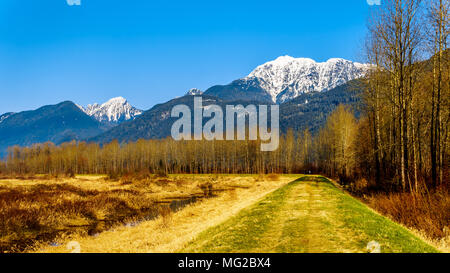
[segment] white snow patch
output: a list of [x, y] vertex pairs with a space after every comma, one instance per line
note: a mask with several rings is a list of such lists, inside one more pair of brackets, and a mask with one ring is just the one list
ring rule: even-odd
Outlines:
[[137, 116], [142, 114], [144, 112], [138, 109], [137, 109], [128, 103], [126, 99], [122, 97], [115, 97], [104, 103], [100, 105], [97, 103], [87, 105], [89, 106], [83, 107], [79, 106], [85, 113], [101, 122], [108, 121], [106, 122], [119, 123], [128, 120], [133, 119]]
[[292, 99], [302, 94], [316, 91], [320, 92], [330, 90], [351, 80], [363, 77], [370, 66], [366, 64], [362, 64], [350, 61], [340, 58], [333, 58], [321, 63], [308, 58], [296, 58], [289, 56], [283, 56], [259, 66], [243, 79], [248, 80], [254, 78], [258, 78], [261, 83], [261, 87], [272, 97], [273, 102], [281, 103]]

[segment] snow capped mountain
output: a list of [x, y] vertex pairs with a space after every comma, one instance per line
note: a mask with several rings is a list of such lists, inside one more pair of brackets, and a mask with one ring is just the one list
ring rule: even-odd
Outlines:
[[202, 92], [201, 90], [196, 88], [193, 88], [189, 90], [186, 94], [187, 95], [195, 96], [196, 95], [201, 95], [203, 94], [203, 90]]
[[96, 103], [84, 107], [76, 105], [88, 115], [93, 117], [100, 122], [108, 122], [114, 124], [118, 124], [124, 121], [130, 120], [143, 113], [143, 111], [137, 109], [128, 103], [126, 99], [122, 97], [116, 97], [100, 105]]
[[320, 92], [330, 90], [349, 81], [362, 77], [368, 69], [369, 65], [354, 62], [337, 58], [330, 59], [326, 62], [320, 63], [308, 58], [295, 58], [288, 56], [282, 56], [274, 60], [259, 66], [246, 77], [245, 80], [253, 81], [255, 78], [259, 80], [261, 88], [265, 90], [271, 97], [273, 102], [282, 103], [297, 97], [302, 94], [316, 91]]
[[7, 113], [0, 115], [0, 123], [1, 123], [8, 118], [14, 114], [16, 113], [8, 112], [10, 113]]

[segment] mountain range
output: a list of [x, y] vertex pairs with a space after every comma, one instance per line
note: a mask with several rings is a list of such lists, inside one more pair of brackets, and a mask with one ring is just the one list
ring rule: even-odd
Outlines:
[[[284, 134], [290, 127], [295, 131], [301, 132], [307, 129], [314, 133], [318, 131], [325, 123], [328, 116], [339, 104], [346, 104], [350, 106], [355, 114], [359, 116], [359, 110], [360, 100], [359, 96], [362, 90], [362, 83], [358, 80], [354, 80], [326, 92], [311, 92], [303, 94], [296, 98], [288, 102], [280, 104], [280, 129]], [[194, 99], [195, 95], [187, 95], [155, 106], [132, 121], [124, 122], [117, 126], [95, 137], [88, 139], [90, 141], [100, 143], [107, 143], [117, 139], [120, 143], [142, 139], [160, 139], [165, 138], [171, 135], [171, 126], [178, 118], [172, 118], [170, 114], [173, 107], [181, 104], [186, 105], [193, 110]], [[238, 99], [230, 100], [202, 94], [203, 107], [213, 104], [218, 105], [224, 109], [228, 105], [243, 105], [244, 107], [250, 104], [257, 105], [262, 103], [267, 104], [273, 104], [275, 103]], [[203, 123], [207, 122], [204, 118]]]
[[121, 97], [117, 97], [111, 99], [104, 103], [100, 105], [96, 103], [87, 105], [86, 107], [78, 106], [81, 110], [98, 121], [105, 124], [110, 125], [115, 125], [119, 124], [124, 121], [132, 120], [143, 113], [143, 111], [136, 108], [129, 104], [125, 98]]
[[57, 144], [73, 140], [82, 140], [100, 134], [105, 130], [98, 121], [86, 114], [76, 106], [73, 102], [67, 101], [54, 105], [44, 106], [36, 110], [11, 114], [0, 123], [0, 153], [4, 155], [8, 147], [15, 145], [25, 146], [50, 141]]
[[274, 60], [259, 66], [247, 76], [224, 86], [214, 86], [205, 91], [204, 94], [214, 96], [228, 100], [232, 100], [238, 98], [251, 101], [255, 100], [280, 104], [291, 100], [303, 94], [314, 92], [323, 92], [331, 90], [350, 81], [363, 77], [370, 67], [369, 65], [357, 63], [342, 59], [334, 58], [325, 62], [319, 63], [307, 58], [295, 58], [288, 56], [282, 56]]
[[351, 104], [356, 113], [359, 100], [358, 93], [363, 89], [357, 79], [363, 77], [369, 66], [341, 59], [331, 59], [321, 64], [310, 59], [283, 56], [257, 67], [247, 76], [225, 85], [214, 86], [203, 92], [195, 88], [189, 90], [186, 95], [155, 106], [145, 112], [135, 108], [122, 97], [113, 98], [102, 104], [93, 103], [84, 107], [68, 101], [55, 105], [44, 106], [36, 110], [17, 113], [6, 113], [0, 116], [0, 156], [4, 155], [7, 147], [14, 145], [28, 146], [37, 143], [50, 141], [56, 144], [72, 140], [85, 140], [103, 143], [116, 139], [120, 142], [134, 141], [140, 139], [164, 138], [170, 135], [170, 129], [175, 119], [170, 117], [170, 111], [176, 104], [185, 104], [192, 107], [194, 96], [203, 96], [204, 105], [213, 104], [224, 106], [228, 104], [280, 104], [280, 125], [283, 132], [288, 129], [301, 130], [308, 128], [315, 131], [323, 125], [328, 115], [340, 103]]

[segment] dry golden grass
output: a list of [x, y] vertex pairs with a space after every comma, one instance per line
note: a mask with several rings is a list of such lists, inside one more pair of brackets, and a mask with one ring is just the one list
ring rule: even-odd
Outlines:
[[134, 217], [147, 210], [153, 206], [153, 199], [144, 189], [140, 190], [121, 187], [114, 183], [107, 181], [102, 177], [85, 177], [69, 179], [57, 179], [45, 180], [41, 179], [29, 180], [0, 180], [0, 252], [21, 251], [39, 240], [47, 241], [64, 233], [79, 232], [88, 232], [96, 229], [101, 230], [103, 226], [112, 224], [116, 222], [125, 220], [129, 217]]
[[[119, 179], [111, 180], [104, 176], [79, 176], [72, 178], [50, 178], [43, 176], [34, 176], [0, 180], [0, 252], [20, 252], [37, 243], [48, 244], [75, 234], [82, 236], [97, 234], [116, 226], [139, 221], [143, 219], [161, 214], [164, 221], [161, 226], [165, 228], [174, 225], [171, 212], [165, 207], [174, 205], [172, 200], [185, 200], [191, 198], [213, 197], [217, 195], [228, 196], [228, 200], [234, 200], [235, 188], [244, 189], [253, 187], [255, 184], [251, 175], [244, 178], [228, 175], [171, 175], [166, 177], [156, 176], [125, 176]], [[174, 209], [178, 209], [183, 206], [182, 202], [177, 202]]]
[[[134, 252], [159, 253], [174, 252], [181, 249], [201, 232], [206, 229], [221, 223], [237, 213], [244, 208], [256, 202], [266, 195], [293, 180], [294, 176], [280, 176], [277, 181], [271, 181], [267, 179], [255, 183], [255, 176], [243, 176], [225, 175], [221, 176], [205, 175], [195, 176], [187, 175], [170, 176], [170, 179], [179, 179], [187, 182], [181, 183], [176, 187], [172, 188], [173, 192], [179, 193], [191, 187], [189, 184], [196, 184], [198, 188], [205, 183], [212, 183], [214, 187], [230, 188], [234, 189], [220, 194], [214, 198], [209, 198], [193, 204], [175, 213], [162, 214], [156, 219], [142, 222], [135, 226], [120, 226], [101, 233], [94, 237], [82, 235], [77, 235], [61, 238], [59, 246], [53, 247], [43, 244], [35, 248], [35, 252], [53, 252], [62, 253], [67, 252], [65, 244], [70, 241], [80, 242], [81, 252]], [[156, 189], [153, 183], [152, 190]]]

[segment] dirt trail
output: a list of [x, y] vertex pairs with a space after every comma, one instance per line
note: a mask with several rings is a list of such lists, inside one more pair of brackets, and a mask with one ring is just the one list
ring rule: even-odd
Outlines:
[[[290, 190], [282, 201], [281, 205], [275, 213], [275, 217], [263, 234], [261, 242], [265, 242], [255, 251], [264, 253], [277, 252], [324, 252], [324, 245], [329, 252], [353, 252], [358, 251], [352, 245], [352, 240], [348, 240], [351, 232], [343, 226], [336, 208], [338, 204], [338, 200], [334, 197], [326, 194], [323, 189], [319, 188], [318, 182], [307, 182], [297, 185]], [[343, 241], [338, 237], [346, 235], [345, 245]], [[344, 245], [350, 248], [344, 248]]]
[[317, 177], [309, 176], [294, 182], [269, 195], [267, 198], [243, 211], [237, 216], [223, 224], [210, 229], [204, 232], [187, 246], [182, 252], [256, 252], [269, 253], [273, 252], [290, 253], [316, 253], [337, 252], [344, 253], [367, 252], [366, 247], [368, 242], [375, 240], [379, 242], [385, 252], [423, 252], [434, 251], [431, 247], [411, 234], [407, 230], [383, 217], [374, 213], [358, 201], [348, 196], [323, 177]]
[[106, 253], [141, 252], [147, 253], [176, 252], [203, 231], [219, 224], [234, 216], [247, 207], [258, 202], [267, 195], [292, 181], [295, 176], [281, 176], [279, 181], [263, 181], [255, 182], [254, 176], [231, 176], [231, 185], [241, 185], [233, 191], [226, 192], [215, 198], [205, 199], [200, 202], [194, 203], [175, 213], [149, 221], [145, 221], [133, 226], [121, 226], [101, 233], [96, 236], [73, 236], [69, 238], [62, 238], [59, 242], [59, 246], [40, 245], [36, 248], [34, 252], [55, 253], [66, 252], [66, 243], [70, 241], [78, 241], [81, 246], [81, 252], [85, 253]]
[[[121, 227], [102, 233], [95, 237], [79, 237], [69, 238], [80, 243], [82, 252], [195, 252], [206, 253], [210, 252], [225, 253], [290, 253], [367, 252], [366, 247], [369, 242], [375, 241], [380, 244], [382, 252], [408, 253], [436, 252], [437, 250], [415, 236], [407, 229], [372, 211], [365, 205], [346, 194], [327, 179], [319, 176], [303, 176], [295, 181], [289, 176], [282, 176], [279, 181], [253, 182], [248, 189], [237, 189], [235, 194], [227, 194], [192, 205], [168, 217], [161, 217], [151, 221], [145, 221], [134, 227]], [[60, 246], [42, 246], [36, 252], [66, 252], [65, 243]], [[238, 177], [237, 179], [254, 179]]]

